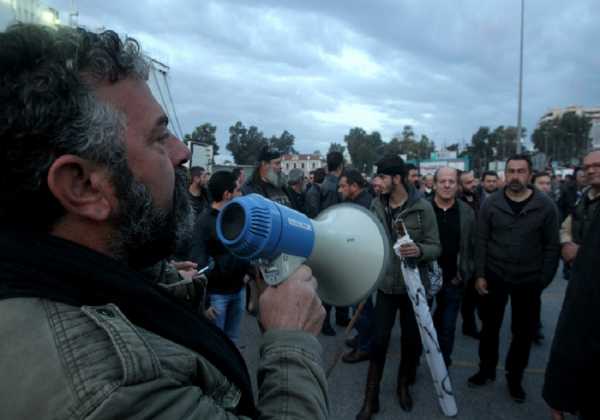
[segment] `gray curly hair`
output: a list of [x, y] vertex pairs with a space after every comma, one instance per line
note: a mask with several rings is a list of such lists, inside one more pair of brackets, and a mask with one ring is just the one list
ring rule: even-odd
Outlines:
[[95, 85], [101, 82], [113, 83], [129, 77], [147, 79], [149, 66], [142, 54], [138, 43], [133, 39], [122, 40], [112, 31], [94, 33], [81, 29], [66, 28], [52, 29], [36, 25], [18, 24], [0, 33], [0, 192], [0, 219], [14, 223], [24, 222], [36, 229], [47, 230], [64, 214], [64, 210], [47, 188], [47, 175], [52, 164], [60, 155], [73, 154], [106, 166], [115, 176], [127, 164], [124, 143], [125, 116], [118, 111], [96, 98], [93, 92]]

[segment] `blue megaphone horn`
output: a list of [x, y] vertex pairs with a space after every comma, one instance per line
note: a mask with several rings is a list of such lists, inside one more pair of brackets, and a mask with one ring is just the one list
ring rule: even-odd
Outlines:
[[390, 256], [390, 245], [382, 225], [372, 213], [362, 207], [352, 204], [341, 204], [330, 207], [313, 220], [294, 210], [271, 201], [257, 194], [252, 194], [235, 198], [222, 209], [217, 220], [217, 234], [222, 243], [236, 256], [257, 262], [267, 284], [276, 285], [282, 282], [302, 264], [306, 263], [312, 270], [319, 283], [317, 291], [322, 301], [333, 305], [344, 306], [357, 303], [369, 296], [385, 273]]

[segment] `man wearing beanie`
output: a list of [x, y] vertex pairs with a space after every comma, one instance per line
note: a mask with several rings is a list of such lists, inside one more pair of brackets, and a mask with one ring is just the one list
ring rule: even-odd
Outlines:
[[242, 188], [243, 195], [255, 193], [285, 206], [291, 207], [290, 199], [283, 189], [283, 177], [281, 171], [281, 153], [266, 146], [259, 153], [257, 165], [252, 176]]
[[[400, 406], [405, 411], [411, 411], [413, 404], [409, 386], [415, 383], [417, 365], [421, 348], [419, 333], [412, 305], [408, 296], [401, 269], [401, 259], [394, 254], [387, 265], [387, 271], [379, 286], [376, 296], [374, 320], [375, 328], [363, 406], [357, 416], [357, 420], [366, 420], [379, 411], [379, 385], [381, 380], [392, 330], [398, 310], [402, 330], [401, 341], [401, 359], [398, 374], [397, 395]], [[383, 225], [392, 247], [398, 237], [395, 227], [399, 221], [403, 221], [414, 243], [403, 245], [400, 249], [403, 258], [414, 258], [418, 265], [424, 285], [428, 289], [427, 265], [441, 254], [441, 249], [435, 213], [430, 203], [419, 195], [413, 185], [407, 182], [406, 169], [403, 160], [396, 156], [385, 157], [377, 163], [378, 173], [383, 179], [383, 193], [374, 199], [371, 208]]]

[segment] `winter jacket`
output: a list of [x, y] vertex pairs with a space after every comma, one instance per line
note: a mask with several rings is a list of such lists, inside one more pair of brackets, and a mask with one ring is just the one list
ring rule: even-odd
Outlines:
[[306, 199], [305, 203], [306, 209], [306, 214], [309, 218], [313, 218], [317, 217], [320, 211], [321, 193], [321, 187], [318, 183], [313, 183], [309, 188], [306, 193]]
[[200, 216], [195, 226], [192, 239], [191, 260], [198, 264], [199, 269], [206, 266], [210, 256], [214, 259], [215, 264], [214, 269], [207, 273], [208, 283], [208, 289], [209, 293], [226, 294], [238, 293], [244, 285], [243, 281], [246, 274], [252, 272], [250, 263], [235, 256], [229, 251], [225, 247], [219, 239], [217, 235], [216, 224], [219, 211], [211, 207], [203, 212]]
[[370, 209], [372, 202], [374, 199], [367, 189], [363, 189], [355, 199], [348, 201], [361, 206], [367, 209]]
[[251, 179], [242, 186], [241, 190], [243, 195], [248, 195], [254, 193], [261, 195], [266, 198], [273, 201], [285, 206], [291, 208], [291, 203], [289, 198], [283, 189], [275, 186], [273, 184], [261, 180], [256, 182]]
[[261, 337], [258, 375], [259, 401], [255, 403], [246, 365], [238, 350], [219, 329], [150, 281], [145, 275], [112, 258], [75, 243], [48, 235], [23, 229], [0, 227], [0, 394], [0, 419], [94, 419], [191, 419], [279, 418], [326, 419], [328, 414], [327, 382], [319, 361], [321, 349], [317, 339], [306, 332], [273, 330]]
[[549, 285], [553, 278], [558, 264], [559, 252], [559, 230], [557, 208], [547, 195], [535, 189], [532, 196], [520, 214], [514, 214], [506, 198], [505, 189], [492, 193], [483, 203], [479, 214], [476, 253], [476, 276], [485, 278], [487, 269], [508, 283], [536, 283], [543, 288]]
[[469, 204], [460, 199], [455, 200], [459, 210], [460, 235], [460, 239], [458, 259], [458, 271], [463, 281], [463, 285], [466, 285], [470, 279], [474, 276], [475, 270], [475, 253], [476, 227], [476, 220], [475, 213]]
[[[414, 187], [408, 187], [408, 198], [405, 208], [400, 215], [403, 219], [410, 236], [421, 250], [421, 255], [417, 260], [424, 287], [429, 288], [429, 282], [427, 273], [428, 263], [438, 258], [441, 253], [441, 246], [438, 233], [437, 220], [431, 204], [419, 196]], [[401, 259], [392, 252], [387, 265], [386, 273], [378, 288], [385, 294], [403, 294], [407, 292], [401, 269]], [[383, 225], [387, 235], [391, 248], [397, 240], [397, 234], [392, 225], [391, 215], [388, 209], [389, 195], [384, 194], [374, 199], [371, 205], [371, 209]]]
[[594, 195], [593, 190], [588, 187], [583, 192], [582, 196], [575, 205], [568, 217], [564, 220], [561, 226], [561, 243], [573, 242], [579, 245], [583, 243], [584, 236], [589, 230], [591, 224], [595, 217], [600, 211], [600, 194]]
[[333, 174], [327, 174], [321, 186], [320, 190], [321, 194], [320, 207], [320, 212], [332, 206], [341, 202], [341, 197], [338, 191], [339, 177]]

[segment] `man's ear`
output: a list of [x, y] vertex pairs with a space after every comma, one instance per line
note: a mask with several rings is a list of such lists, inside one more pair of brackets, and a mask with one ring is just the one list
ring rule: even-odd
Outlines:
[[116, 205], [116, 197], [106, 169], [97, 164], [74, 155], [61, 155], [50, 167], [47, 179], [48, 186], [51, 192], [60, 203], [67, 213], [98, 222], [106, 221], [111, 215]]

